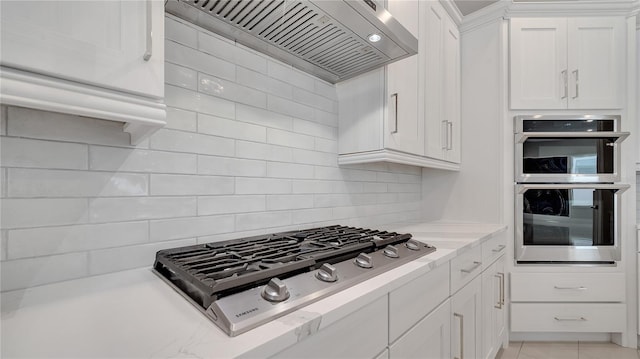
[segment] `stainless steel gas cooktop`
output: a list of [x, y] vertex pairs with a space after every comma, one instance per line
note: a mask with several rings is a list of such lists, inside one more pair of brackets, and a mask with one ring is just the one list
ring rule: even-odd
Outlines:
[[411, 239], [412, 235], [335, 225], [318, 228], [272, 234], [157, 251], [154, 267], [156, 273], [193, 304], [230, 336], [235, 336], [311, 303], [436, 250], [433, 246]]

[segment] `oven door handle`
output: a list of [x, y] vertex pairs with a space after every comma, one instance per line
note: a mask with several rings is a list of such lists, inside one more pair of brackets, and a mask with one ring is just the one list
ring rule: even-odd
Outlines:
[[602, 189], [600, 190], [613, 189], [618, 190], [620, 194], [630, 188], [630, 185], [626, 184], [574, 184], [568, 183], [570, 184], [520, 184], [516, 185], [516, 194], [522, 194], [528, 190], [533, 189]]
[[530, 138], [612, 138], [612, 137], [616, 138], [615, 143], [619, 143], [625, 140], [630, 134], [629, 132], [608, 132], [602, 131], [604, 132], [520, 132], [515, 134], [515, 144], [523, 143]]

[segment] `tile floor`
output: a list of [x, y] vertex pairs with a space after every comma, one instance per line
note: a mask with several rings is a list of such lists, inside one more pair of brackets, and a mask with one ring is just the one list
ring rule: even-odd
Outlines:
[[503, 349], [495, 359], [640, 359], [640, 351], [634, 349], [621, 347], [615, 344], [611, 343], [577, 342], [511, 342], [509, 347]]

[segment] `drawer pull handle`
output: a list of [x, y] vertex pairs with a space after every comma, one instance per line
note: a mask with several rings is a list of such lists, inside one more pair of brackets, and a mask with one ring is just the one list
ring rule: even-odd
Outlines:
[[588, 288], [583, 286], [575, 287], [570, 287], [554, 286], [555, 289], [562, 290], [585, 290]]
[[498, 253], [502, 251], [506, 248], [506, 245], [499, 245], [497, 248], [492, 250], [492, 252], [497, 253]]
[[474, 261], [472, 266], [471, 266], [468, 268], [464, 268], [460, 270], [461, 272], [466, 273], [470, 273], [474, 271], [476, 269], [481, 266], [482, 263], [477, 261]]
[[587, 319], [583, 317], [555, 317], [553, 318], [557, 321], [587, 321]]

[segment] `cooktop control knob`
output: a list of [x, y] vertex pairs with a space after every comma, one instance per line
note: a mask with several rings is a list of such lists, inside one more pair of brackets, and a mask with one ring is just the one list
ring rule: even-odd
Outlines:
[[372, 257], [365, 253], [361, 253], [355, 258], [354, 263], [358, 266], [362, 268], [372, 268], [373, 266], [373, 262]]
[[419, 251], [420, 249], [420, 243], [415, 240], [411, 239], [407, 241], [405, 245], [408, 249], [415, 251]]
[[328, 263], [324, 263], [319, 269], [316, 273], [316, 278], [322, 281], [327, 282], [333, 282], [337, 281], [338, 277], [337, 276], [337, 269], [332, 265]]
[[386, 257], [393, 258], [397, 258], [399, 257], [398, 248], [392, 245], [389, 245], [384, 248], [383, 253]]
[[284, 301], [289, 298], [290, 294], [286, 286], [280, 279], [276, 278], [272, 278], [269, 282], [264, 288], [262, 292], [262, 297], [268, 301], [273, 302], [280, 302]]

